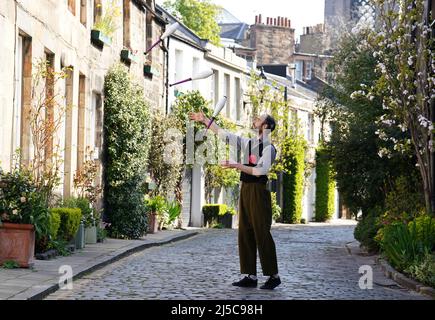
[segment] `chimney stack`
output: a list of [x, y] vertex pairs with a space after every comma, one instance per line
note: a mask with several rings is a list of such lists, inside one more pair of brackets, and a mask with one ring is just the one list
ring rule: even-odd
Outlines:
[[259, 19], [258, 23], [261, 24], [262, 24], [262, 16], [263, 15], [259, 14]]
[[259, 23], [258, 22], [258, 18], [256, 14], [255, 19], [255, 24]]

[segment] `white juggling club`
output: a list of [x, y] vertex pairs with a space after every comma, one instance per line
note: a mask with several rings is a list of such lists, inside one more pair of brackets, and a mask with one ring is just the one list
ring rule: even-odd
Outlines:
[[210, 69], [208, 70], [206, 70], [202, 71], [195, 75], [190, 78], [177, 82], [173, 84], [170, 84], [170, 87], [180, 84], [190, 81], [196, 80], [205, 79], [209, 77], [214, 74], [214, 71]]
[[146, 56], [154, 47], [167, 38], [175, 32], [179, 26], [179, 23], [177, 22], [168, 27], [166, 31], [162, 34], [158, 41], [155, 42], [145, 53]]
[[227, 101], [227, 97], [225, 95], [223, 98], [219, 100], [214, 109], [214, 111], [206, 130], [206, 134], [207, 132], [207, 131], [210, 127], [216, 118], [222, 110], [225, 105]]

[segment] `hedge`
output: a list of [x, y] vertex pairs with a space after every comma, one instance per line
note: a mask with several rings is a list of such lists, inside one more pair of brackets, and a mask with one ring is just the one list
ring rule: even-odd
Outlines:
[[236, 211], [225, 204], [207, 204], [209, 205], [204, 205], [202, 209], [202, 213], [204, 214], [204, 224], [207, 225], [211, 226], [212, 225], [219, 224], [223, 216], [227, 214], [231, 214], [232, 215], [236, 214]]
[[146, 210], [143, 199], [144, 195], [143, 185], [146, 179], [146, 174], [150, 135], [150, 120], [149, 107], [145, 102], [142, 88], [134, 85], [131, 79], [127, 68], [117, 63], [106, 75], [104, 92], [105, 96], [104, 129], [104, 162], [105, 166], [104, 181], [104, 204], [105, 220], [111, 224], [108, 230], [111, 237], [137, 239], [144, 235], [147, 229]]
[[318, 222], [323, 222], [327, 221], [331, 219], [334, 213], [335, 209], [335, 182], [333, 178], [333, 174], [331, 162], [328, 158], [326, 150], [320, 146], [316, 152], [316, 178], [315, 185], [316, 183], [315, 205], [315, 220]]
[[67, 241], [73, 239], [77, 232], [82, 218], [82, 214], [80, 208], [52, 208], [50, 210], [52, 215], [58, 214], [60, 217], [60, 223], [58, 237]]
[[305, 148], [306, 144], [302, 137], [288, 137], [282, 146], [283, 178], [284, 199], [282, 214], [282, 219], [284, 223], [300, 223], [302, 214], [302, 204], [304, 184], [305, 156]]
[[52, 240], [56, 240], [58, 236], [58, 232], [60, 227], [61, 222], [61, 218], [59, 213], [56, 211], [51, 210], [50, 212], [49, 221], [49, 232], [51, 239]]

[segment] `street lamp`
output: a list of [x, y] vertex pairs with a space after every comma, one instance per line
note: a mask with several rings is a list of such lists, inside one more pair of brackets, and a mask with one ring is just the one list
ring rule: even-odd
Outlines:
[[179, 25], [179, 23], [177, 22], [168, 27], [167, 29], [162, 35], [159, 39], [160, 40], [156, 41], [149, 49], [148, 48], [144, 54], [146, 55], [156, 46], [162, 41], [163, 41], [171, 35], [178, 29]]

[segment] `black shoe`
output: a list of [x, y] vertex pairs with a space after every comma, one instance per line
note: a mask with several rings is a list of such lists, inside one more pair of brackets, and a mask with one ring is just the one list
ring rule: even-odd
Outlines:
[[233, 286], [244, 287], [257, 287], [258, 280], [254, 280], [246, 276], [242, 280], [235, 282], [232, 283]]
[[279, 277], [277, 278], [271, 277], [265, 282], [266, 283], [259, 288], [262, 289], [272, 290], [281, 284], [281, 281]]

